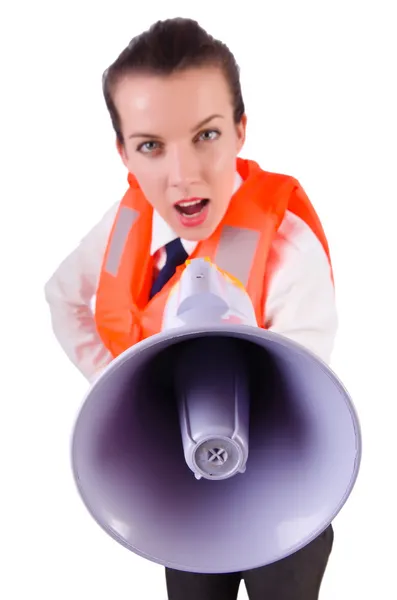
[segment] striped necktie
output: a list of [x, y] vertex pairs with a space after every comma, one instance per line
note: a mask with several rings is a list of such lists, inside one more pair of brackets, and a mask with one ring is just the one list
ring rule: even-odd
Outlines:
[[181, 242], [180, 238], [177, 238], [165, 245], [166, 257], [166, 262], [163, 268], [159, 272], [153, 283], [150, 293], [150, 299], [162, 289], [163, 287], [175, 273], [177, 267], [183, 264], [187, 260], [188, 256]]

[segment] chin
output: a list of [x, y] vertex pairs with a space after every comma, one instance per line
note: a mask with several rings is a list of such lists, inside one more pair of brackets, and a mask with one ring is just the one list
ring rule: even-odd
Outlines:
[[197, 231], [193, 231], [184, 229], [180, 234], [180, 237], [188, 241], [197, 242], [203, 241], [204, 240], [208, 238], [212, 234], [208, 234], [207, 231], [202, 231], [204, 230], [198, 228]]
[[204, 225], [199, 227], [190, 229], [184, 228], [180, 235], [185, 240], [198, 242], [203, 241], [211, 237], [216, 229], [216, 225], [210, 225], [204, 226]]

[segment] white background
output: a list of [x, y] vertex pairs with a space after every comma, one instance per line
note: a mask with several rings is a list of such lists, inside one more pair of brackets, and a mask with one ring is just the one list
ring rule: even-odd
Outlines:
[[[397, 56], [395, 2], [336, 1], [260, 2], [243, 1], [231, 8], [229, 2], [138, 2], [128, 1], [8, 2], [1, 4], [0, 19], [1, 294], [1, 385], [0, 597], [9, 600], [38, 597], [42, 600], [166, 599], [163, 568], [130, 554], [105, 535], [88, 516], [75, 490], [69, 463], [70, 433], [87, 384], [65, 357], [53, 337], [43, 293], [44, 284], [59, 263], [126, 188], [126, 174], [115, 151], [113, 135], [101, 92], [101, 73], [135, 34], [159, 18], [189, 15], [230, 46], [240, 64], [249, 123], [248, 140], [242, 155], [259, 161], [263, 168], [291, 174], [300, 180], [320, 214], [331, 245], [341, 323], [332, 365], [353, 396], [363, 428], [364, 451], [361, 473], [353, 494], [335, 523], [335, 546], [322, 588], [321, 600], [397, 597], [395, 573], [396, 489], [396, 300], [396, 91]], [[248, 597], [242, 587], [240, 599]]]

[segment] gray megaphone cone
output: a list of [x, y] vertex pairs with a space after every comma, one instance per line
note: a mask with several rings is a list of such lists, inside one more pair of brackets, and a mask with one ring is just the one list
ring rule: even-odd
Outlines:
[[357, 478], [361, 455], [361, 437], [358, 419], [350, 396], [333, 371], [312, 353], [290, 340], [257, 327], [249, 296], [206, 260], [198, 259], [189, 263], [167, 305], [162, 332], [133, 346], [111, 364], [87, 394], [75, 424], [72, 440], [72, 466], [79, 493], [92, 517], [115, 540], [137, 554], [162, 565], [191, 572], [218, 573], [248, 570], [277, 561], [305, 546], [328, 526], [348, 499]]

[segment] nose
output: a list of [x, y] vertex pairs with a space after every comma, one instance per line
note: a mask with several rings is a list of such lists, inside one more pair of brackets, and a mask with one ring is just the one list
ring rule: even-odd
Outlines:
[[199, 173], [199, 162], [194, 150], [181, 145], [181, 146], [171, 148], [168, 153], [168, 160], [167, 164], [169, 183], [170, 187], [189, 188], [192, 184], [196, 183], [200, 180]]

